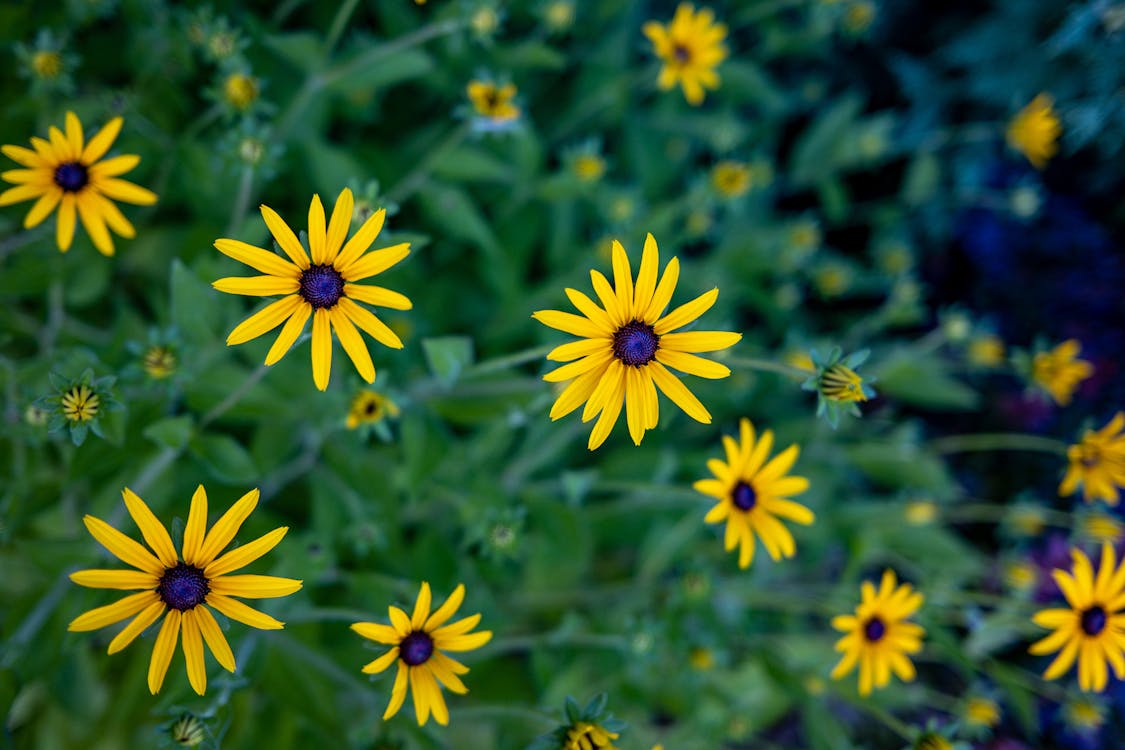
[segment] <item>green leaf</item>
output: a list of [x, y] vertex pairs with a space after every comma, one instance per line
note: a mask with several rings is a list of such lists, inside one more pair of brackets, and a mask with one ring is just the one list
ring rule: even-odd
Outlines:
[[430, 370], [444, 385], [451, 386], [457, 380], [463, 370], [474, 361], [472, 338], [460, 336], [445, 337], [424, 339], [421, 343], [426, 360]]
[[[329, 89], [348, 95], [357, 95], [383, 88], [414, 78], [418, 78], [428, 74], [435, 68], [431, 57], [423, 51], [416, 49], [402, 49], [388, 57], [384, 57], [375, 64], [357, 68], [352, 72], [333, 81]], [[351, 61], [342, 62], [342, 66], [348, 66]], [[357, 58], [368, 52], [366, 48]]]
[[263, 44], [298, 69], [310, 72], [320, 65], [323, 58], [323, 49], [321, 35], [308, 31], [264, 35], [262, 39]]
[[915, 406], [942, 411], [960, 411], [973, 410], [979, 406], [979, 397], [975, 391], [948, 374], [945, 363], [937, 356], [904, 349], [885, 357], [872, 372], [878, 376], [878, 387], [884, 394]]
[[791, 177], [795, 183], [810, 183], [834, 174], [840, 163], [840, 146], [848, 140], [849, 131], [854, 127], [862, 106], [858, 97], [846, 96], [825, 111], [800, 137], [794, 149], [791, 165]]
[[225, 435], [200, 436], [190, 441], [190, 452], [201, 461], [214, 477], [222, 481], [234, 484], [252, 484], [259, 480], [258, 471], [248, 451], [232, 438]]
[[462, 182], [503, 182], [512, 180], [512, 170], [509, 164], [483, 150], [468, 146], [462, 146], [446, 153], [444, 157], [435, 163], [432, 174], [436, 177]]
[[171, 277], [172, 321], [187, 341], [200, 344], [213, 342], [218, 335], [220, 327], [215, 300], [216, 292], [178, 259], [173, 259]]
[[169, 417], [153, 423], [144, 429], [142, 434], [159, 445], [170, 448], [178, 449], [184, 447], [190, 438], [193, 430], [193, 418], [189, 415]]

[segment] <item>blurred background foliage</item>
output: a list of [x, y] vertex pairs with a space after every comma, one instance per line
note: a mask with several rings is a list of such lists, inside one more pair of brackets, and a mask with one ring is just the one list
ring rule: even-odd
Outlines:
[[[993, 739], [957, 735], [988, 748], [1110, 747], [1121, 741], [1122, 693], [1099, 698], [1100, 720], [1076, 728], [1070, 683], [1043, 684], [1025, 645], [1040, 632], [1028, 620], [1069, 540], [1088, 545], [1090, 525], [1055, 493], [1064, 458], [1026, 453], [962, 453], [952, 434], [997, 431], [1037, 432], [1068, 442], [1121, 406], [1125, 4], [1105, 1], [877, 3], [860, 0], [746, 0], [712, 5], [729, 30], [721, 87], [699, 108], [655, 87], [657, 65], [639, 28], [676, 10], [666, 2], [313, 2], [178, 4], [155, 0], [72, 0], [0, 6], [2, 143], [24, 144], [74, 110], [91, 130], [119, 113], [126, 119], [116, 152], [142, 155], [130, 179], [160, 194], [157, 206], [127, 210], [139, 231], [106, 260], [80, 231], [68, 255], [54, 249], [52, 224], [24, 233], [20, 209], [0, 210], [0, 364], [5, 420], [0, 442], [0, 706], [6, 707], [4, 744], [38, 750], [172, 746], [171, 722], [192, 711], [211, 747], [520, 748], [558, 723], [563, 700], [608, 692], [613, 713], [628, 722], [620, 747], [901, 748], [891, 713], [911, 727], [963, 718], [963, 696], [982, 692], [1003, 707]], [[178, 655], [159, 697], [144, 688], [150, 640], [107, 658], [108, 633], [67, 634], [66, 623], [107, 598], [69, 583], [67, 572], [105, 563], [80, 521], [84, 513], [123, 522], [122, 487], [134, 488], [163, 519], [185, 518], [189, 495], [204, 482], [218, 508], [256, 485], [264, 501], [242, 536], [288, 524], [290, 535], [256, 571], [304, 579], [301, 593], [266, 605], [285, 631], [232, 630], [239, 674], [218, 676], [205, 699], [191, 694]], [[717, 285], [722, 291], [705, 327], [743, 332], [728, 379], [690, 384], [716, 418], [705, 427], [668, 407], [641, 447], [630, 445], [623, 426], [593, 455], [576, 417], [551, 424], [543, 354], [561, 339], [529, 319], [532, 310], [564, 307], [563, 287], [587, 288], [589, 268], [607, 269], [610, 238], [637, 254], [647, 231], [683, 263], [678, 302]], [[414, 310], [385, 314], [407, 348], [376, 352], [377, 389], [401, 411], [370, 430], [344, 426], [360, 381], [338, 351], [332, 388], [322, 395], [310, 383], [307, 343], [266, 372], [264, 340], [228, 350], [223, 339], [251, 306], [209, 286], [242, 270], [211, 247], [219, 236], [265, 245], [268, 235], [255, 207], [264, 202], [300, 228], [312, 192], [329, 202], [348, 184], [372, 207], [394, 208], [380, 245], [410, 240], [414, 252], [384, 282], [414, 299]], [[461, 581], [494, 642], [468, 656], [470, 695], [450, 697], [452, 728], [417, 728], [408, 712], [380, 722], [391, 681], [358, 672], [373, 655], [345, 627], [409, 602], [423, 579], [442, 597]], [[742, 415], [803, 449], [795, 472], [808, 477], [816, 525], [797, 531], [798, 557], [740, 572], [702, 516], [708, 506], [689, 488]], [[926, 595], [920, 679], [859, 701], [849, 680], [834, 685], [831, 615], [852, 610], [862, 581], [890, 565]], [[802, 366], [809, 347], [868, 348], [879, 397], [834, 430], [814, 418], [815, 400], [783, 366]], [[52, 392], [48, 373], [74, 378], [87, 369], [116, 379], [117, 410], [80, 447], [40, 425], [28, 406]], [[1074, 337], [1097, 370], [1067, 408], [1054, 407], [1005, 364], [1004, 350]], [[1041, 173], [1004, 144], [1006, 121], [1042, 90], [1053, 95], [1063, 128], [1060, 155]], [[507, 133], [479, 133], [465, 91], [470, 79], [514, 82], [522, 117]], [[173, 355], [167, 377], [154, 378], [143, 358], [156, 345]], [[39, 51], [58, 51], [61, 71], [47, 76], [33, 64]], [[1016, 591], [1007, 572], [1019, 563], [1035, 583]], [[719, 162], [733, 163], [733, 182], [715, 179]]]

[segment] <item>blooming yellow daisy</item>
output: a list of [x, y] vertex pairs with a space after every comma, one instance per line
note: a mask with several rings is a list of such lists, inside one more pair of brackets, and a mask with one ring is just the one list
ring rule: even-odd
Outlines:
[[1012, 118], [1007, 127], [1006, 135], [1009, 146], [1024, 155], [1032, 165], [1041, 170], [1058, 151], [1057, 143], [1062, 131], [1059, 119], [1053, 108], [1053, 99], [1045, 93], [1040, 93], [1026, 106]]
[[284, 624], [232, 597], [267, 598], [285, 596], [300, 589], [303, 581], [264, 575], [228, 575], [267, 554], [285, 535], [289, 527], [279, 528], [220, 556], [258, 503], [259, 492], [255, 489], [242, 496], [207, 532], [207, 497], [202, 484], [194, 493], [184, 531], [181, 555], [177, 554], [170, 535], [142, 499], [127, 488], [123, 491], [124, 503], [147, 544], [148, 549], [96, 517], [85, 515], [84, 524], [95, 539], [114, 555], [137, 570], [81, 570], [70, 575], [71, 580], [82, 586], [140, 591], [111, 604], [88, 611], [70, 623], [69, 631], [92, 631], [134, 617], [110, 642], [107, 653], [114, 654], [127, 646], [143, 631], [164, 615], [148, 670], [148, 687], [153, 694], [159, 693], [181, 632], [189, 682], [197, 694], [204, 695], [207, 682], [203, 648], [204, 640], [219, 664], [232, 673], [236, 667], [233, 652], [207, 604], [232, 619], [260, 629], [281, 629]]
[[444, 626], [462, 604], [465, 591], [464, 584], [459, 584], [445, 602], [431, 614], [431, 591], [427, 582], [423, 582], [411, 617], [398, 607], [389, 606], [390, 626], [376, 623], [362, 622], [351, 625], [351, 629], [363, 637], [392, 647], [389, 651], [363, 667], [362, 672], [369, 674], [378, 674], [397, 661], [398, 666], [390, 702], [383, 716], [385, 721], [396, 714], [405, 701], [407, 686], [411, 686], [416, 717], [419, 725], [424, 725], [431, 713], [439, 724], [448, 725], [448, 712], [439, 683], [457, 694], [469, 692], [458, 676], [470, 672], [467, 667], [445, 655], [447, 651], [468, 651], [486, 644], [492, 637], [491, 631], [468, 632], [482, 619], [478, 613]]
[[227, 337], [228, 346], [244, 343], [285, 324], [267, 355], [265, 365], [273, 365], [288, 352], [312, 316], [312, 370], [315, 386], [323, 392], [329, 384], [332, 355], [332, 328], [363, 379], [369, 383], [375, 380], [375, 369], [360, 329], [390, 348], [403, 348], [402, 342], [394, 332], [357, 301], [398, 310], [411, 310], [412, 302], [402, 294], [381, 287], [355, 284], [395, 265], [409, 254], [409, 243], [401, 243], [366, 253], [384, 225], [384, 208], [371, 215], [345, 245], [355, 203], [351, 190], [346, 187], [340, 194], [326, 228], [325, 212], [318, 195], [313, 196], [308, 215], [310, 256], [283, 218], [264, 204], [260, 210], [271, 233], [289, 260], [274, 253], [234, 239], [218, 239], [214, 244], [219, 251], [262, 272], [265, 276], [222, 278], [212, 285], [221, 292], [254, 296], [286, 295], [243, 321]]
[[491, 82], [479, 80], [472, 80], [467, 86], [467, 93], [474, 110], [477, 115], [497, 123], [507, 122], [517, 119], [520, 115], [520, 110], [513, 102], [517, 92], [516, 86], [510, 83], [499, 86]]
[[1067, 672], [1077, 659], [1079, 687], [1084, 691], [1103, 692], [1108, 680], [1107, 661], [1112, 667], [1117, 679], [1125, 679], [1125, 616], [1119, 612], [1125, 608], [1125, 565], [1117, 567], [1113, 545], [1103, 543], [1100, 565], [1096, 575], [1089, 559], [1081, 550], [1072, 549], [1072, 569], [1070, 573], [1059, 569], [1053, 571], [1054, 578], [1067, 601], [1068, 607], [1042, 610], [1031, 618], [1035, 624], [1055, 632], [1030, 646], [1029, 652], [1038, 656], [1062, 650], [1043, 674], [1044, 679], [1053, 680]]
[[714, 23], [714, 12], [706, 7], [696, 12], [692, 3], [682, 3], [678, 7], [671, 22], [666, 25], [651, 20], [643, 26], [643, 31], [653, 44], [654, 53], [664, 61], [657, 83], [660, 89], [667, 90], [679, 83], [688, 102], [694, 106], [701, 104], [705, 95], [704, 89], [717, 89], [720, 81], [715, 69], [727, 56], [727, 51], [722, 42], [727, 33], [726, 25]]
[[1088, 503], [1100, 498], [1110, 505], [1118, 505], [1120, 488], [1125, 488], [1125, 436], [1121, 432], [1125, 425], [1125, 413], [1119, 412], [1099, 431], [1086, 430], [1078, 444], [1070, 446], [1067, 451], [1069, 466], [1059, 487], [1059, 495], [1064, 497], [1075, 493], [1079, 484], [1083, 485], [1083, 498]]
[[157, 196], [151, 191], [119, 178], [138, 164], [140, 156], [122, 155], [102, 160], [122, 128], [122, 117], [113, 118], [92, 138], [86, 142], [80, 120], [73, 112], [66, 112], [65, 134], [56, 127], [49, 127], [49, 141], [36, 137], [30, 138], [34, 150], [14, 145], [3, 145], [0, 150], [24, 168], [0, 172], [0, 178], [17, 186], [0, 193], [0, 206], [38, 199], [24, 219], [24, 227], [29, 229], [38, 225], [57, 207], [56, 243], [59, 249], [65, 253], [72, 243], [77, 217], [96, 247], [105, 256], [113, 256], [115, 249], [109, 230], [125, 238], [133, 238], [136, 231], [112, 200], [141, 205], [156, 203]]
[[922, 605], [923, 597], [908, 584], [897, 585], [895, 573], [889, 569], [884, 572], [878, 593], [870, 581], [862, 583], [862, 600], [854, 615], [841, 615], [832, 619], [832, 627], [847, 634], [837, 642], [835, 649], [845, 654], [830, 674], [833, 679], [840, 679], [859, 665], [859, 693], [864, 696], [869, 695], [873, 687], [887, 686], [892, 670], [902, 681], [909, 682], [915, 678], [915, 668], [907, 655], [919, 652], [922, 647], [921, 640], [926, 631], [919, 625], [905, 621]]
[[371, 389], [363, 389], [353, 398], [346, 421], [347, 429], [355, 429], [362, 425], [376, 424], [389, 416], [394, 417], [400, 413], [399, 407], [388, 396]]
[[1094, 369], [1090, 362], [1077, 358], [1082, 345], [1075, 339], [1068, 339], [1049, 351], [1035, 353], [1032, 363], [1032, 380], [1048, 392], [1057, 404], [1066, 405], [1070, 403], [1074, 392], [1080, 382], [1092, 376]]
[[741, 340], [741, 333], [702, 331], [673, 333], [705, 313], [717, 300], [717, 287], [664, 315], [679, 276], [679, 261], [673, 256], [658, 283], [658, 246], [652, 234], [647, 235], [635, 286], [627, 255], [620, 241], [612, 241], [613, 287], [599, 271], [591, 270], [591, 279], [601, 307], [580, 291], [565, 289], [567, 296], [582, 316], [552, 310], [536, 311], [532, 317], [547, 326], [583, 338], [557, 347], [546, 356], [551, 361], [570, 362], [543, 376], [549, 382], [571, 381], [556, 399], [549, 416], [557, 421], [584, 403], [583, 423], [600, 414], [587, 445], [593, 451], [605, 441], [625, 405], [629, 430], [634, 443], [639, 445], [646, 430], [654, 428], [658, 421], [657, 388], [694, 419], [709, 425], [712, 416], [695, 397], [667, 368], [711, 379], [725, 378], [731, 374], [728, 367], [692, 354], [726, 349]]
[[727, 198], [736, 198], [745, 194], [751, 187], [751, 173], [749, 165], [741, 162], [726, 160], [718, 163], [712, 168], [710, 176], [712, 185], [719, 194]]
[[983, 728], [990, 729], [994, 728], [1000, 723], [1001, 711], [999, 704], [991, 698], [979, 695], [968, 698], [963, 705], [960, 712], [962, 722], [972, 728]]
[[774, 438], [772, 431], [767, 430], [757, 440], [751, 420], [743, 418], [740, 422], [740, 441], [724, 435], [723, 440], [727, 460], [711, 459], [707, 465], [716, 478], [699, 480], [693, 485], [696, 490], [719, 501], [706, 515], [705, 522], [715, 524], [726, 520], [725, 547], [727, 551], [739, 547], [739, 567], [745, 569], [752, 563], [755, 548], [754, 535], [760, 537], [767, 551], [774, 561], [795, 555], [795, 542], [790, 532], [777, 518], [784, 518], [803, 525], [813, 524], [814, 515], [809, 509], [786, 498], [805, 491], [809, 485], [807, 478], [787, 475], [799, 455], [799, 447], [794, 444], [767, 462]]

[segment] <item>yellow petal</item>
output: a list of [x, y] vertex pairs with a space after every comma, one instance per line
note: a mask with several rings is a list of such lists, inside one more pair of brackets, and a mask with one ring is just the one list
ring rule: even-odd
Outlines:
[[730, 376], [730, 369], [722, 364], [690, 354], [659, 348], [656, 353], [656, 360], [665, 365], [689, 374], [710, 379], [720, 379]]
[[137, 542], [118, 531], [105, 522], [87, 514], [83, 520], [87, 528], [99, 543], [117, 557], [127, 564], [156, 576], [162, 575], [165, 567], [150, 552]]
[[655, 325], [669, 303], [674, 292], [679, 277], [679, 258], [673, 257], [666, 266], [660, 281], [653, 295], [652, 301], [646, 311], [638, 317], [650, 325]]
[[11, 145], [1, 145], [0, 150], [2, 153], [23, 166], [34, 169], [37, 168], [45, 168], [49, 166], [42, 156], [34, 151], [21, 146]]
[[181, 612], [172, 608], [167, 614], [155, 642], [150, 662], [148, 674], [148, 687], [153, 695], [157, 694], [161, 688], [178, 639], [181, 621]]
[[326, 247], [325, 212], [318, 194], [313, 195], [308, 214], [308, 238], [311, 258], [313, 265], [322, 265], [328, 262]]
[[63, 191], [56, 187], [49, 190], [41, 196], [33, 206], [25, 217], [23, 225], [27, 230], [40, 224], [58, 205], [63, 195]]
[[112, 238], [107, 229], [103, 218], [90, 200], [91, 195], [88, 190], [85, 194], [80, 193], [76, 203], [79, 217], [83, 226], [99, 252], [108, 257], [113, 255], [115, 250]]
[[338, 196], [327, 231], [325, 254], [327, 264], [334, 262], [345, 240], [351, 223], [354, 206], [354, 197], [350, 189], [344, 188]]
[[115, 117], [110, 120], [86, 143], [81, 155], [80, 162], [86, 165], [92, 165], [100, 160], [108, 151], [117, 137], [123, 125], [123, 117]]
[[441, 606], [437, 609], [425, 620], [423, 628], [426, 632], [432, 632], [443, 625], [457, 610], [461, 605], [463, 601], [465, 592], [465, 588], [463, 584], [459, 584]]
[[634, 292], [632, 276], [627, 254], [619, 241], [614, 240], [612, 244], [612, 263], [614, 274], [614, 286], [619, 307], [623, 312], [626, 320], [631, 320], [634, 316], [633, 304]]
[[202, 639], [195, 608], [183, 612], [182, 617], [183, 650], [190, 684], [197, 694], [204, 696], [207, 682]]
[[399, 647], [396, 646], [374, 660], [363, 666], [361, 671], [366, 674], [377, 674], [384, 671], [395, 662], [399, 655]]
[[238, 345], [254, 339], [271, 331], [280, 325], [302, 306], [307, 305], [299, 295], [291, 294], [279, 300], [272, 302], [245, 320], [233, 329], [226, 339], [226, 345], [231, 346]]
[[151, 603], [143, 610], [123, 629], [113, 638], [108, 647], [107, 653], [111, 655], [124, 649], [141, 633], [156, 621], [167, 608], [163, 601], [158, 600]]
[[216, 578], [232, 571], [240, 569], [260, 558], [274, 548], [287, 533], [289, 527], [280, 527], [247, 544], [239, 546], [210, 563], [204, 570], [204, 575], [208, 578]]
[[553, 421], [562, 418], [576, 409], [593, 396], [593, 392], [603, 378], [604, 372], [595, 369], [588, 372], [572, 381], [559, 395], [552, 407], [549, 416]]
[[624, 395], [625, 381], [623, 370], [620, 377], [616, 379], [611, 392], [609, 392], [601, 409], [601, 414], [592, 431], [588, 441], [588, 449], [592, 451], [601, 445], [609, 435], [619, 416], [624, 402]]
[[708, 411], [687, 387], [658, 361], [654, 361], [646, 365], [656, 386], [681, 409], [695, 420], [704, 424], [710, 424], [712, 418]]
[[236, 668], [235, 658], [227, 640], [211, 612], [202, 604], [193, 609], [197, 614], [197, 623], [204, 639], [212, 653], [223, 668], [230, 672], [234, 672]]
[[284, 624], [270, 616], [244, 604], [238, 600], [214, 593], [208, 593], [206, 603], [228, 617], [255, 628], [270, 630], [283, 628]]
[[251, 296], [289, 295], [299, 291], [299, 281], [295, 278], [287, 278], [263, 275], [254, 277], [228, 277], [213, 282], [212, 286], [221, 292]]
[[76, 201], [73, 193], [64, 193], [60, 201], [57, 217], [56, 240], [58, 248], [64, 252], [68, 250], [72, 242], [76, 223], [77, 215]]
[[269, 351], [265, 360], [267, 366], [274, 364], [282, 358], [290, 349], [302, 332], [309, 317], [312, 313], [313, 307], [306, 302], [297, 307], [286, 323]]
[[391, 699], [382, 717], [384, 721], [395, 715], [404, 703], [409, 681], [409, 668], [404, 662], [400, 661], [398, 665], [398, 669], [392, 691]]
[[712, 307], [718, 296], [718, 288], [714, 288], [695, 299], [682, 305], [656, 321], [654, 328], [656, 334], [662, 336], [695, 320]]
[[634, 318], [646, 312], [652, 301], [652, 297], [656, 287], [659, 261], [657, 244], [652, 234], [648, 232], [643, 249], [641, 263], [639, 268], [634, 292], [633, 309]]
[[88, 171], [89, 178], [94, 187], [99, 187], [102, 180], [124, 174], [135, 168], [141, 159], [138, 155], [128, 154], [130, 155], [121, 155], [89, 166]]
[[187, 564], [200, 567], [199, 553], [205, 536], [208, 510], [206, 492], [203, 485], [198, 485], [192, 497], [187, 521], [185, 525], [182, 546], [183, 559]]
[[707, 352], [723, 350], [732, 346], [742, 338], [742, 334], [731, 332], [720, 332], [701, 331], [697, 332], [675, 333], [666, 334], [660, 337], [659, 346], [663, 348], [683, 352]]
[[69, 159], [78, 160], [82, 153], [84, 145], [84, 136], [81, 123], [74, 113], [67, 111], [65, 118], [66, 141], [69, 148], [67, 153]]
[[88, 569], [74, 572], [69, 575], [70, 580], [79, 585], [94, 588], [126, 590], [155, 589], [159, 582], [159, 577], [148, 572], [132, 570]]
[[76, 618], [68, 626], [68, 631], [77, 632], [82, 632], [94, 630], [119, 622], [140, 612], [156, 602], [162, 602], [155, 591], [143, 591], [123, 598], [112, 604], [90, 610]]
[[312, 372], [315, 386], [322, 391], [326, 390], [330, 379], [332, 352], [332, 344], [329, 312], [322, 308], [316, 310], [313, 318], [312, 333], [311, 358]]
[[213, 579], [209, 582], [211, 590], [220, 595], [247, 598], [273, 598], [290, 595], [300, 589], [302, 585], [302, 581], [294, 579], [272, 576], [248, 574], [223, 576]]
[[230, 239], [219, 239], [214, 242], [214, 246], [223, 254], [235, 260], [250, 266], [256, 270], [270, 276], [300, 278], [301, 271], [298, 267], [273, 253], [241, 241]]
[[4, 206], [29, 200], [40, 197], [50, 190], [49, 186], [37, 184], [24, 184], [9, 189], [0, 194], [0, 206]]
[[432, 596], [428, 582], [423, 581], [418, 595], [411, 619], [411, 627], [415, 630], [421, 629], [429, 616]]
[[396, 245], [376, 250], [360, 256], [345, 267], [339, 258], [335, 266], [347, 282], [355, 282], [379, 274], [404, 259], [409, 253], [409, 243], [401, 243]]
[[338, 306], [353, 324], [370, 335], [385, 346], [396, 349], [403, 349], [403, 343], [395, 333], [372, 313], [346, 297], [339, 299]]
[[566, 287], [565, 292], [571, 302], [580, 313], [587, 318], [596, 326], [605, 332], [605, 336], [610, 336], [616, 328], [608, 313], [591, 300], [588, 296], [577, 290]]
[[599, 338], [595, 339], [583, 339], [565, 344], [556, 347], [547, 355], [547, 359], [551, 361], [567, 362], [600, 352], [612, 352], [612, 340], [608, 338]]
[[259, 490], [255, 488], [243, 495], [212, 527], [203, 542], [195, 564], [199, 567], [206, 568], [222, 550], [226, 548], [237, 533], [242, 524], [258, 504], [259, 496]]
[[361, 377], [368, 383], [372, 383], [376, 375], [374, 366], [369, 352], [363, 339], [344, 311], [340, 309], [333, 309], [329, 314], [330, 321], [342, 346]]
[[363, 637], [376, 642], [388, 645], [398, 645], [402, 638], [395, 629], [389, 626], [376, 623], [363, 622], [351, 624], [350, 628]]
[[382, 287], [353, 284], [344, 284], [344, 294], [354, 300], [381, 307], [398, 310], [412, 310], [412, 303], [406, 296], [399, 293]]
[[547, 326], [569, 334], [586, 338], [600, 339], [605, 337], [607, 332], [587, 318], [568, 313], [551, 310], [541, 310], [531, 314], [534, 319]]
[[99, 192], [112, 199], [138, 205], [151, 205], [157, 202], [158, 198], [156, 194], [149, 190], [127, 181], [116, 178], [98, 179], [96, 186]]
[[129, 489], [125, 488], [122, 494], [129, 513], [141, 532], [143, 537], [165, 568], [174, 567], [178, 561], [178, 556], [170, 536], [165, 528], [142, 499]]
[[334, 266], [338, 269], [347, 267], [363, 254], [371, 245], [382, 229], [385, 219], [385, 209], [380, 209], [371, 214], [360, 228], [344, 246], [334, 262]]
[[309, 268], [310, 264], [309, 257], [297, 237], [288, 225], [274, 210], [264, 205], [260, 205], [260, 211], [267, 226], [278, 245], [299, 269], [303, 271]]

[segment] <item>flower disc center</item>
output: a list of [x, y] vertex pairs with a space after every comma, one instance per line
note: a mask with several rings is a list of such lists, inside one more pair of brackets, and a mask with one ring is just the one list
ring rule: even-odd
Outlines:
[[885, 636], [886, 632], [886, 626], [882, 619], [877, 616], [873, 616], [864, 623], [864, 635], [867, 641], [872, 642], [877, 642]]
[[681, 64], [687, 64], [691, 59], [691, 51], [686, 44], [679, 43], [674, 45], [672, 52], [676, 61]]
[[731, 495], [731, 500], [736, 507], [743, 511], [749, 511], [753, 509], [757, 502], [757, 495], [755, 490], [752, 485], [741, 480], [735, 487]]
[[85, 166], [77, 162], [69, 162], [58, 165], [55, 170], [54, 175], [54, 182], [65, 191], [70, 192], [77, 192], [87, 185], [88, 181], [88, 173]]
[[1089, 636], [1096, 636], [1104, 630], [1108, 621], [1107, 613], [1103, 607], [1096, 605], [1087, 609], [1082, 613], [1080, 621], [1081, 627], [1084, 633]]
[[400, 642], [400, 656], [403, 662], [410, 666], [417, 666], [423, 664], [432, 656], [434, 649], [434, 643], [432, 639], [427, 633], [420, 631], [413, 631]]
[[658, 346], [659, 338], [651, 325], [635, 320], [618, 329], [613, 336], [613, 353], [624, 364], [638, 367], [644, 365], [653, 360]]
[[300, 284], [299, 293], [303, 299], [315, 308], [321, 309], [334, 307], [343, 295], [344, 280], [341, 274], [331, 265], [311, 265], [300, 277]]
[[157, 593], [168, 607], [181, 611], [189, 610], [204, 602], [206, 596], [210, 590], [207, 578], [201, 569], [179, 561], [175, 567], [167, 569], [161, 578], [157, 588]]

